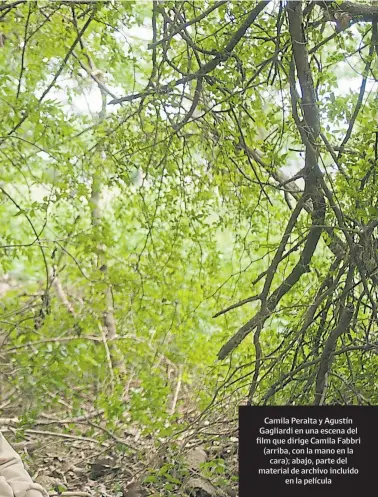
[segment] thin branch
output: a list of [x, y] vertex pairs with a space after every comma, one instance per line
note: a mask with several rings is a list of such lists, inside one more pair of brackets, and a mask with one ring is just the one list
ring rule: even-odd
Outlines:
[[18, 84], [16, 95], [17, 100], [18, 99], [20, 94], [23, 74], [25, 70], [25, 56], [28, 39], [28, 31], [31, 13], [33, 11], [29, 2], [28, 8], [28, 12], [27, 17], [25, 24], [24, 35], [24, 39], [22, 48], [21, 61], [21, 65]]
[[342, 309], [339, 322], [337, 326], [330, 334], [325, 344], [320, 360], [320, 364], [316, 381], [316, 390], [314, 402], [314, 405], [319, 405], [322, 399], [328, 371], [330, 370], [337, 340], [343, 333], [347, 332], [354, 313], [354, 305], [349, 305]]
[[352, 134], [355, 123], [359, 113], [362, 106], [364, 96], [366, 88], [367, 80], [369, 74], [373, 59], [373, 55], [375, 50], [375, 45], [376, 41], [373, 30], [369, 52], [368, 59], [365, 65], [363, 73], [363, 77], [356, 106], [355, 106], [353, 114], [349, 123], [348, 129], [344, 138], [340, 146], [340, 150], [338, 156], [339, 160], [343, 152], [345, 146], [349, 140]]
[[177, 26], [177, 28], [171, 33], [158, 41], [154, 41], [153, 43], [148, 45], [148, 49], [152, 49], [168, 41], [181, 31], [186, 28], [200, 21], [208, 16], [212, 12], [220, 7], [225, 4], [227, 4], [227, 0], [223, 0], [213, 4], [213, 5], [203, 12], [198, 16], [190, 21], [184, 22]]
[[252, 10], [245, 21], [234, 34], [222, 52], [217, 55], [210, 61], [202, 66], [197, 72], [188, 75], [173, 82], [161, 86], [154, 89], [146, 89], [145, 91], [133, 94], [110, 101], [109, 104], [119, 104], [126, 101], [129, 102], [151, 95], [155, 95], [157, 93], [167, 93], [177, 86], [182, 85], [198, 78], [205, 76], [216, 68], [219, 64], [228, 60], [237, 44], [241, 41], [248, 28], [253, 24], [257, 17], [265, 8], [269, 4], [270, 0], [263, 0]]

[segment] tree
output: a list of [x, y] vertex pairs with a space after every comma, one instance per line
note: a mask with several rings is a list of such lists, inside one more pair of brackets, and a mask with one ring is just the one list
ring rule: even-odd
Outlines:
[[[377, 103], [374, 91], [378, 70], [377, 5], [357, 2], [124, 2], [114, 3], [77, 0], [50, 3], [21, 1], [1, 4], [1, 62], [6, 69], [1, 77], [2, 122], [0, 150], [2, 163], [1, 204], [1, 263], [10, 285], [4, 298], [2, 324], [8, 370], [16, 360], [20, 368], [8, 380], [34, 396], [28, 401], [40, 410], [46, 403], [46, 392], [71, 399], [77, 411], [94, 397], [82, 392], [95, 380], [95, 401], [112, 419], [121, 417], [127, 402], [132, 417], [155, 430], [167, 410], [174, 415], [181, 390], [197, 380], [202, 386], [202, 407], [215, 391], [220, 403], [231, 394], [248, 398], [251, 403], [374, 403], [377, 393], [373, 379], [376, 366], [376, 213], [375, 172], [378, 154]], [[203, 380], [217, 356], [221, 361], [230, 360], [230, 368], [217, 364], [208, 380]], [[77, 392], [68, 386], [74, 381]]]

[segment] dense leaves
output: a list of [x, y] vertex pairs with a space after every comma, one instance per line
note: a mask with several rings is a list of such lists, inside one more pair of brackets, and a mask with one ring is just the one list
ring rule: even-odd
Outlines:
[[378, 143], [376, 85], [378, 8], [373, 4], [329, 2], [92, 2], [88, 1], [20, 2], [1, 4], [1, 58], [0, 188], [2, 299], [1, 319], [3, 404], [12, 412], [22, 411], [32, 416], [64, 402], [77, 416], [90, 406], [104, 409], [107, 423], [134, 422], [165, 437], [175, 420], [185, 413], [248, 399], [254, 403], [367, 403], [376, 401], [376, 240], [377, 196], [375, 182]]

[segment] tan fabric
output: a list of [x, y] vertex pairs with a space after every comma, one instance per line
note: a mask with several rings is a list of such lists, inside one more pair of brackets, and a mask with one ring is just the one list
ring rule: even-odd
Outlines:
[[48, 496], [47, 492], [38, 484], [34, 483], [25, 469], [20, 457], [9, 444], [0, 432], [0, 497], [44, 497]]

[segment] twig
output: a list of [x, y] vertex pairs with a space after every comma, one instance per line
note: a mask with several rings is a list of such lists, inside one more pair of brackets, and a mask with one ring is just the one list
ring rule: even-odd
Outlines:
[[319, 405], [322, 399], [323, 393], [324, 391], [327, 374], [331, 366], [335, 348], [336, 347], [336, 343], [341, 334], [347, 332], [354, 313], [354, 306], [350, 304], [343, 308], [341, 313], [339, 322], [337, 326], [330, 334], [325, 344], [320, 360], [320, 364], [316, 381], [316, 390], [315, 394], [314, 405]]
[[169, 416], [170, 414], [172, 416], [175, 412], [177, 402], [179, 394], [181, 387], [182, 379], [183, 365], [181, 364], [180, 363], [178, 371], [178, 375], [176, 387], [169, 412]]
[[53, 278], [53, 282], [52, 282], [56, 289], [59, 297], [63, 304], [66, 308], [69, 313], [74, 317], [76, 316], [75, 310], [74, 309], [72, 305], [69, 301], [60, 281], [60, 280], [57, 275]]
[[[49, 496], [54, 496], [73, 497], [93, 497], [93, 494], [87, 492], [81, 491], [64, 491], [62, 492], [49, 492]], [[73, 0], [76, 1], [78, 0]]]
[[[110, 446], [107, 443], [103, 442], [99, 442], [98, 440], [87, 437], [78, 436], [74, 435], [55, 432], [50, 431], [30, 429], [27, 429], [22, 432], [29, 434], [37, 434], [47, 436], [51, 436], [68, 439], [75, 440], [85, 441], [101, 445], [106, 447]], [[6, 428], [4, 429], [0, 429], [0, 431], [10, 431], [10, 428]]]
[[72, 54], [74, 58], [78, 61], [79, 64], [82, 68], [96, 83], [99, 86], [100, 90], [112, 97], [114, 99], [118, 97], [108, 89], [103, 83], [97, 75], [95, 70], [91, 70], [85, 66], [85, 65], [75, 53], [73, 52]]
[[232, 52], [236, 46], [241, 40], [248, 29], [253, 23], [264, 8], [269, 4], [270, 0], [264, 0], [259, 2], [255, 8], [250, 13], [244, 22], [234, 34], [224, 49], [222, 53], [220, 53], [207, 63], [202, 66], [197, 72], [190, 74], [173, 82], [161, 86], [156, 89], [147, 89], [144, 91], [139, 93], [133, 94], [110, 101], [110, 104], [118, 104], [127, 101], [128, 102], [158, 93], [168, 93], [173, 87], [187, 83], [200, 77], [202, 77], [214, 70], [219, 64], [228, 60]]
[[102, 341], [104, 345], [106, 356], [107, 361], [110, 375], [111, 383], [112, 390], [114, 390], [115, 384], [115, 378], [114, 374], [112, 361], [110, 352], [105, 331], [103, 327], [99, 324], [98, 324], [102, 337]]
[[236, 303], [216, 313], [212, 318], [216, 318], [234, 309], [244, 305], [247, 303], [253, 302], [260, 299], [260, 295], [256, 295], [247, 298]]
[[200, 21], [206, 17], [212, 12], [222, 6], [222, 5], [227, 3], [227, 0], [224, 0], [217, 2], [210, 7], [195, 18], [191, 20], [178, 25], [176, 29], [171, 33], [158, 41], [152, 43], [148, 45], [148, 48], [151, 49], [160, 45], [168, 41], [181, 31], [186, 28]]
[[351, 137], [355, 122], [357, 118], [363, 102], [363, 98], [365, 93], [368, 75], [370, 71], [371, 65], [373, 61], [373, 56], [375, 48], [375, 39], [374, 32], [373, 30], [369, 51], [368, 59], [365, 65], [363, 73], [363, 77], [356, 106], [355, 105], [354, 111], [349, 123], [348, 129], [346, 133], [340, 146], [340, 150], [338, 156], [339, 160], [343, 152], [345, 146]]

